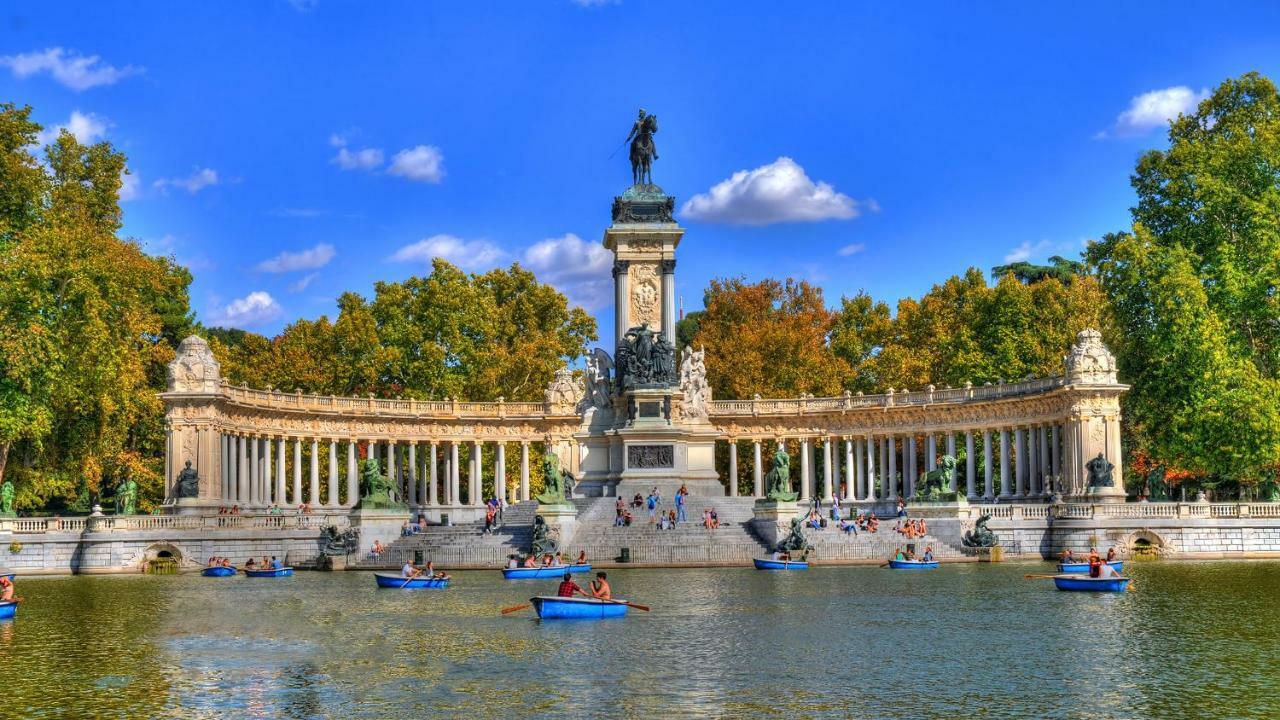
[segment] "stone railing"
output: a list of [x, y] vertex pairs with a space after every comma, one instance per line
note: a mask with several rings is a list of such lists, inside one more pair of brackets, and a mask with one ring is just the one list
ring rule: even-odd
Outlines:
[[272, 390], [262, 390], [224, 384], [221, 390], [226, 400], [243, 406], [279, 410], [292, 410], [314, 413], [363, 413], [381, 415], [452, 418], [506, 418], [519, 419], [570, 416], [577, 416], [574, 408], [542, 402], [507, 402], [503, 400], [480, 402], [466, 402], [454, 400], [427, 400], [304, 394], [300, 392], [288, 393]]
[[1064, 386], [1064, 377], [1056, 376], [1013, 383], [956, 388], [934, 389], [912, 392], [890, 392], [882, 394], [868, 395], [847, 393], [837, 397], [806, 397], [787, 399], [714, 400], [710, 403], [709, 414], [722, 416], [763, 415], [799, 415], [836, 412], [864, 408], [877, 408], [971, 402], [1039, 394]]
[[1280, 503], [1141, 502], [1137, 503], [1065, 503], [1057, 505], [1027, 504], [975, 505], [969, 507], [968, 516], [973, 519], [983, 514], [990, 514], [994, 520], [1047, 520], [1051, 518], [1062, 520], [1123, 519], [1157, 519], [1280, 518]]
[[350, 525], [346, 514], [324, 514], [282, 515], [262, 514], [258, 515], [146, 515], [57, 518], [32, 518], [0, 519], [0, 532], [8, 531], [17, 534], [35, 534], [90, 531], [95, 532], [124, 531], [175, 530], [318, 530], [331, 525], [344, 529]]

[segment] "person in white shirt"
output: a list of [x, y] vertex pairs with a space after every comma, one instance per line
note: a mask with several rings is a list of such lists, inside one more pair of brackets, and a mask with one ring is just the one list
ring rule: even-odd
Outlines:
[[421, 573], [421, 570], [419, 569], [410, 562], [406, 562], [402, 568], [402, 577], [407, 578], [415, 577]]

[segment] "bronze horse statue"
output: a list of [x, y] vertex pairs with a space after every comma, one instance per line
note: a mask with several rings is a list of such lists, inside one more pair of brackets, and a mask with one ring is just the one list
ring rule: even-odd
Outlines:
[[651, 173], [652, 161], [658, 158], [653, 136], [658, 130], [656, 115], [647, 114], [642, 108], [627, 138], [631, 143], [630, 148], [630, 159], [633, 175], [633, 185], [652, 184]]

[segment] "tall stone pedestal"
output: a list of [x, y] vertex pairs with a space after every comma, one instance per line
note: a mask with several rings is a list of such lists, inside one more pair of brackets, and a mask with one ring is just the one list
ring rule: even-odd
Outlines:
[[770, 548], [775, 548], [781, 540], [785, 539], [790, 532], [792, 520], [801, 514], [803, 510], [798, 502], [778, 502], [770, 500], [757, 500], [753, 508], [754, 516], [752, 521], [753, 527], [758, 537]]
[[577, 508], [571, 503], [550, 505], [539, 505], [535, 513], [544, 519], [550, 531], [562, 549], [572, 540], [576, 527]]

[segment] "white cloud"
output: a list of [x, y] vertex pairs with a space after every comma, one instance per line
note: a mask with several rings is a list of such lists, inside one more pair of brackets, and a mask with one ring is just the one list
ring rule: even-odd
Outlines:
[[1004, 263], [1010, 263], [1021, 262], [1029, 260], [1033, 255], [1037, 255], [1047, 251], [1050, 245], [1049, 240], [1041, 240], [1033, 245], [1030, 241], [1025, 241], [1018, 246], [1007, 253], [1004, 257]]
[[601, 7], [611, 5], [621, 4], [621, 0], [570, 0], [576, 5], [586, 8]]
[[329, 136], [329, 145], [338, 149], [337, 153], [330, 161], [345, 170], [372, 170], [382, 165], [384, 158], [384, 152], [378, 148], [369, 147], [353, 150], [347, 148], [348, 143], [346, 135], [335, 133]]
[[121, 201], [129, 201], [137, 199], [141, 194], [141, 178], [137, 173], [132, 171], [126, 172], [122, 171], [120, 176], [121, 184], [119, 195]]
[[315, 272], [312, 272], [301, 278], [290, 286], [290, 292], [297, 293], [304, 291], [314, 281], [319, 277], [319, 273]]
[[538, 276], [539, 280], [553, 285], [562, 292], [573, 302], [588, 310], [595, 310], [611, 302], [612, 286], [612, 253], [600, 244], [585, 241], [571, 232], [562, 237], [545, 239], [527, 248], [524, 253], [524, 263]]
[[811, 222], [832, 219], [852, 219], [860, 214], [859, 203], [852, 198], [836, 191], [829, 183], [810, 180], [802, 167], [789, 157], [780, 157], [775, 162], [749, 171], [742, 169], [706, 192], [695, 195], [682, 207], [682, 214], [694, 220], [749, 225], [764, 225], [786, 222]]
[[862, 252], [866, 247], [864, 243], [854, 243], [841, 247], [837, 252], [838, 255], [846, 257]]
[[261, 262], [254, 268], [260, 272], [276, 273], [292, 272], [299, 270], [312, 270], [320, 268], [328, 264], [337, 253], [331, 244], [321, 243], [311, 248], [297, 252], [282, 252], [273, 258]]
[[[1204, 88], [1198, 93], [1185, 86], [1175, 86], [1145, 93], [1132, 98], [1129, 107], [1117, 117], [1114, 127], [1114, 133], [1118, 136], [1130, 136], [1146, 133], [1155, 128], [1162, 127], [1181, 114], [1189, 114], [1210, 92]], [[1104, 139], [1109, 134], [1104, 131], [1096, 136]]]
[[352, 151], [343, 146], [334, 157], [332, 162], [345, 170], [371, 170], [380, 166], [384, 159], [383, 151], [376, 148], [364, 148]]
[[442, 151], [437, 147], [428, 145], [419, 145], [414, 147], [402, 150], [395, 155], [388, 170], [390, 174], [400, 176], [413, 181], [433, 183], [441, 182], [445, 174]]
[[245, 329], [271, 322], [281, 316], [283, 309], [270, 294], [264, 291], [255, 291], [242, 298], [236, 299], [213, 313], [210, 322], [213, 326], [232, 327]]
[[111, 85], [128, 76], [141, 73], [143, 69], [135, 66], [115, 67], [101, 62], [98, 55], [82, 56], [59, 47], [52, 47], [41, 51], [0, 57], [0, 65], [9, 67], [16, 78], [23, 78], [47, 72], [60, 84], [79, 92], [98, 85]]
[[208, 168], [198, 168], [192, 175], [185, 178], [163, 178], [154, 182], [153, 187], [163, 191], [169, 186], [174, 186], [183, 188], [193, 195], [206, 187], [219, 184], [219, 177], [216, 171]]
[[1079, 253], [1087, 244], [1088, 240], [1086, 238], [1076, 241], [1053, 241], [1046, 239], [1033, 243], [1025, 241], [1004, 255], [1005, 264], [1044, 258], [1054, 255], [1070, 256]]
[[81, 144], [90, 144], [105, 136], [109, 123], [103, 118], [92, 113], [83, 113], [78, 110], [73, 110], [67, 122], [63, 124], [48, 127], [37, 135], [37, 143], [42, 146], [55, 141], [63, 129], [71, 133]]
[[399, 248], [389, 259], [398, 262], [418, 262], [429, 264], [433, 258], [440, 257], [459, 267], [470, 270], [492, 267], [507, 255], [502, 249], [486, 240], [466, 241], [448, 234], [439, 234]]

